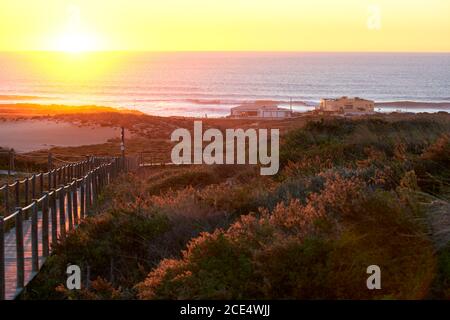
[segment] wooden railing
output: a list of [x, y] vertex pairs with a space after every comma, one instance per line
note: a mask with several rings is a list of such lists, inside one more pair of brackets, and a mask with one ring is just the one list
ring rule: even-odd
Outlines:
[[0, 300], [7, 299], [12, 299], [22, 292], [27, 283], [36, 275], [44, 262], [51, 252], [51, 245], [66, 237], [66, 233], [73, 229], [88, 215], [98, 196], [104, 187], [123, 170], [127, 170], [137, 162], [119, 158], [95, 158], [91, 157], [87, 160], [63, 166], [45, 173], [35, 174], [23, 180], [17, 180], [11, 184], [6, 184], [0, 187], [0, 192], [2, 199], [4, 215], [0, 217]]

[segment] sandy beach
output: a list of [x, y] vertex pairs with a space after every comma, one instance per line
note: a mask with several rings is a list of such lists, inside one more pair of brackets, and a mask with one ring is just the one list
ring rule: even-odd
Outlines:
[[28, 152], [50, 148], [54, 146], [62, 146], [64, 147], [99, 144], [104, 143], [113, 138], [117, 138], [120, 134], [120, 128], [85, 126], [78, 126], [71, 123], [51, 120], [29, 119], [24, 120], [12, 121], [4, 121], [0, 123], [0, 146], [7, 148], [13, 148], [18, 152]]

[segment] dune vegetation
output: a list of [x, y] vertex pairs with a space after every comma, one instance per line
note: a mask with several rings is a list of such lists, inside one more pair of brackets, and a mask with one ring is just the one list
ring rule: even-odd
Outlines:
[[[280, 155], [281, 166], [278, 174], [272, 177], [260, 176], [258, 168], [247, 166], [199, 166], [151, 169], [142, 172], [125, 174], [106, 189], [91, 216], [63, 242], [56, 245], [53, 254], [22, 296], [26, 299], [335, 299], [450, 299], [450, 120], [448, 116], [436, 117], [419, 115], [408, 119], [386, 120], [381, 118], [349, 119], [331, 119], [311, 121], [301, 128], [294, 128], [282, 136]], [[83, 290], [65, 290], [66, 267], [69, 263], [81, 265], [85, 276], [89, 270], [90, 283], [83, 282]], [[366, 286], [368, 265], [379, 265], [382, 273], [382, 290], [368, 290]]]

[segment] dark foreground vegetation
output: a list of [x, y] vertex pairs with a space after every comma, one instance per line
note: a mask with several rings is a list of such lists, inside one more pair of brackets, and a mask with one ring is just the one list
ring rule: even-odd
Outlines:
[[[376, 118], [355, 120], [335, 119], [309, 122], [304, 128], [292, 130], [282, 138], [280, 173], [274, 177], [261, 177], [257, 168], [242, 166], [207, 166], [161, 169], [124, 176], [104, 193], [95, 214], [55, 248], [55, 252], [21, 298], [29, 299], [135, 299], [325, 299], [450, 299], [450, 120], [448, 116], [436, 117], [422, 115], [406, 120], [388, 121]], [[65, 290], [66, 267], [69, 263], [81, 265], [84, 276], [89, 268], [91, 282], [80, 291]], [[375, 264], [380, 266], [382, 274], [382, 290], [366, 289], [366, 267]]]

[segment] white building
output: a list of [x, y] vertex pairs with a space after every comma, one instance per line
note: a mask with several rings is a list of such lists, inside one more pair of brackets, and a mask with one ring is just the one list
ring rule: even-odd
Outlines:
[[271, 119], [288, 118], [292, 116], [291, 110], [280, 108], [276, 105], [268, 105], [248, 104], [244, 104], [231, 109], [231, 113], [230, 118], [260, 118]]
[[350, 98], [345, 96], [337, 99], [322, 99], [319, 105], [316, 110], [324, 112], [350, 113], [356, 113], [354, 114], [363, 113], [370, 113], [374, 112], [374, 108], [375, 104], [374, 101], [358, 98], [360, 97]]

